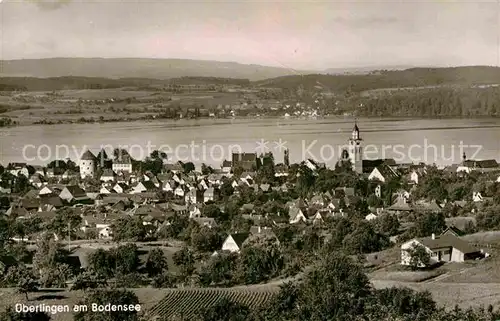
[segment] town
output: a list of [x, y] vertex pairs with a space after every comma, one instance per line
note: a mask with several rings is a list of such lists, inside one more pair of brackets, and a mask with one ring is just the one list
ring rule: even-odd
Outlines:
[[[14, 163], [1, 167], [0, 202], [3, 248], [0, 262], [3, 288], [17, 288], [27, 302], [38, 292], [54, 289], [75, 291], [111, 287], [139, 289], [148, 287], [178, 289], [146, 309], [145, 316], [169, 319], [178, 316], [193, 317], [195, 312], [188, 302], [207, 300], [207, 293], [202, 288], [234, 290], [231, 295], [238, 296], [238, 287], [245, 285], [249, 290], [239, 298], [254, 307], [274, 301], [281, 285], [291, 280], [301, 279], [324, 253], [344, 253], [357, 262], [372, 281], [433, 282], [446, 279], [460, 281], [480, 278], [474, 271], [483, 271], [496, 266], [500, 237], [490, 239], [483, 237], [500, 230], [500, 167], [496, 160], [472, 160], [464, 154], [462, 162], [441, 169], [429, 164], [400, 164], [391, 159], [366, 160], [363, 156], [363, 132], [356, 123], [335, 169], [307, 158], [299, 164], [291, 164], [287, 150], [281, 163], [270, 154], [234, 153], [216, 169], [204, 164], [198, 170], [193, 163], [169, 162], [168, 155], [156, 150], [144, 160], [133, 159], [126, 150], [86, 151], [77, 164], [71, 160], [55, 160], [45, 166]], [[182, 305], [173, 304], [190, 288], [194, 290]], [[140, 302], [122, 293], [126, 305]], [[489, 276], [499, 281], [500, 275], [496, 269]], [[97, 298], [93, 297], [85, 297], [89, 305]], [[259, 284], [267, 286], [266, 290], [259, 290]]]

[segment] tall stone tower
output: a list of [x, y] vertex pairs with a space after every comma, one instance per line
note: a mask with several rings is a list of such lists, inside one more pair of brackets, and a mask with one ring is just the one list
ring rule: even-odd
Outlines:
[[363, 173], [363, 160], [362, 147], [361, 142], [362, 144], [362, 139], [360, 138], [359, 129], [356, 121], [353, 129], [351, 138], [349, 140], [349, 145], [348, 149], [349, 155], [349, 159], [351, 162], [353, 170], [354, 171], [360, 174]]
[[84, 178], [90, 176], [90, 177], [94, 177], [96, 173], [97, 165], [97, 159], [95, 155], [91, 152], [88, 150], [82, 155], [79, 166], [81, 178]]

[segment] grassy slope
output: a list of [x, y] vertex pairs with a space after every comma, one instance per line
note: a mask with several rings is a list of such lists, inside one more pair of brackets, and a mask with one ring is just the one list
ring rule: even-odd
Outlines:
[[296, 88], [301, 85], [306, 89], [314, 89], [317, 85], [331, 91], [343, 91], [350, 90], [354, 92], [384, 88], [413, 87], [444, 85], [460, 85], [500, 83], [500, 68], [496, 67], [474, 66], [469, 67], [439, 68], [415, 68], [399, 71], [389, 71], [376, 74], [364, 75], [323, 75], [319, 74], [307, 75], [293, 75], [281, 77], [254, 82], [255, 86], [285, 88]]

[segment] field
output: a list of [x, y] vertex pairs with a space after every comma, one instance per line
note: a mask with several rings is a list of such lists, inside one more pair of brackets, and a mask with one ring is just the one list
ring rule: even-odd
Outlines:
[[176, 316], [189, 318], [194, 316], [200, 309], [208, 307], [214, 304], [223, 298], [227, 298], [234, 301], [247, 305], [252, 308], [260, 307], [270, 300], [278, 291], [278, 287], [251, 287], [243, 288], [214, 288], [192, 289], [174, 289], [166, 290], [166, 295], [160, 302], [149, 311], [148, 317], [152, 318], [159, 316], [169, 318]]
[[56, 91], [54, 95], [48, 92], [25, 92], [18, 94], [0, 96], [0, 106], [9, 110], [1, 113], [0, 117], [9, 117], [21, 124], [29, 124], [40, 121], [61, 122], [77, 121], [82, 118], [88, 119], [90, 118], [107, 120], [119, 117], [125, 120], [130, 120], [157, 115], [164, 112], [168, 107], [185, 109], [197, 107], [202, 108], [215, 108], [219, 105], [232, 105], [241, 101], [237, 93], [202, 92], [180, 93], [159, 92], [129, 88], [120, 88], [116, 89], [101, 89], [67, 90]]
[[462, 308], [472, 307], [481, 305], [486, 306], [490, 304], [497, 308], [500, 307], [500, 284], [498, 283], [481, 284], [477, 283], [443, 283], [439, 282], [435, 283], [417, 283], [390, 281], [373, 280], [371, 281], [375, 288], [383, 288], [397, 286], [403, 286], [411, 288], [418, 291], [429, 291], [438, 305], [451, 309], [456, 305]]

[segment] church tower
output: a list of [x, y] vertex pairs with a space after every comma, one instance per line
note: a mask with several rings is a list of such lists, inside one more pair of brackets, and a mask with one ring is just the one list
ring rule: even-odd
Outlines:
[[351, 138], [349, 140], [349, 151], [348, 149], [349, 154], [349, 158], [353, 167], [353, 171], [359, 173], [363, 173], [363, 166], [362, 162], [363, 158], [362, 151], [362, 145], [361, 147], [362, 140], [360, 137], [359, 129], [357, 125], [357, 121], [356, 121], [353, 129]]

